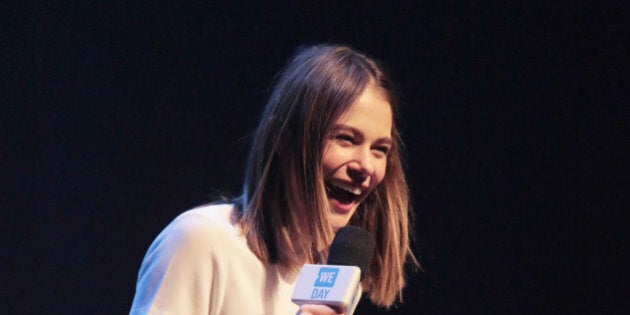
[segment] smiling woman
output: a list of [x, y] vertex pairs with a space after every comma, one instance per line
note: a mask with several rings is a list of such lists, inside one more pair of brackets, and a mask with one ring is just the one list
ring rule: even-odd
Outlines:
[[410, 249], [409, 195], [400, 157], [400, 139], [395, 122], [397, 103], [391, 83], [374, 61], [345, 46], [321, 45], [302, 49], [283, 67], [266, 105], [254, 137], [248, 160], [242, 195], [229, 202], [203, 206], [186, 212], [178, 217], [157, 237], [146, 255], [139, 273], [132, 313], [148, 313], [157, 312], [209, 314], [293, 314], [300, 312], [311, 314], [334, 313], [334, 309], [324, 306], [303, 305], [299, 308], [291, 302], [291, 294], [297, 279], [297, 272], [304, 263], [325, 263], [334, 234], [341, 227], [352, 225], [367, 229], [376, 239], [375, 257], [361, 283], [373, 303], [387, 307], [400, 300], [405, 283], [404, 264], [409, 261], [417, 264]]
[[390, 150], [392, 141], [391, 137], [393, 121], [391, 106], [380, 88], [371, 83], [365, 89], [355, 102], [338, 118], [332, 130], [331, 135], [326, 141], [322, 162], [325, 183], [331, 214], [329, 218], [331, 226], [336, 230], [346, 225], [358, 207], [372, 192], [385, 176], [387, 161], [387, 154]]

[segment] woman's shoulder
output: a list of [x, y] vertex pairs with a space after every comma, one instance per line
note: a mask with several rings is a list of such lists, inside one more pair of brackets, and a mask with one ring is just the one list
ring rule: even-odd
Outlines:
[[234, 206], [231, 204], [209, 204], [205, 205], [199, 206], [181, 213], [174, 221], [175, 222], [181, 221], [188, 222], [195, 222], [216, 225], [224, 227], [229, 227], [233, 226], [230, 219]]
[[215, 205], [206, 205], [194, 208], [184, 212], [175, 218], [166, 228], [162, 233], [162, 236], [177, 240], [178, 243], [201, 244], [207, 246], [207, 242], [212, 242], [216, 244], [217, 241], [225, 241], [229, 239], [236, 239], [238, 236], [238, 231], [231, 221], [231, 214], [234, 206], [227, 204], [217, 204]]

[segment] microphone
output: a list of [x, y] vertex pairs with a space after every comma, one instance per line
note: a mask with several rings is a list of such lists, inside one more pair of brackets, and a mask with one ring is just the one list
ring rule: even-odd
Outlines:
[[368, 272], [374, 254], [375, 242], [374, 238], [367, 230], [354, 226], [345, 226], [337, 231], [330, 248], [328, 260], [326, 265], [305, 264], [301, 269], [292, 297], [292, 302], [299, 305], [306, 304], [321, 304], [333, 307], [338, 311], [351, 315], [358, 304], [361, 293], [360, 282]]

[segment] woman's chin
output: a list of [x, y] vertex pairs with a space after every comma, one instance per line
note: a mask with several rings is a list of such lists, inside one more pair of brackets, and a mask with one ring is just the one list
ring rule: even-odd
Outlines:
[[348, 211], [337, 211], [333, 208], [330, 219], [330, 223], [332, 227], [335, 232], [339, 229], [347, 225], [356, 209], [356, 207], [354, 207], [354, 208]]
[[333, 220], [332, 225], [331, 223], [334, 232], [337, 233], [338, 230], [346, 226], [347, 225], [347, 221], [344, 223], [338, 223]]

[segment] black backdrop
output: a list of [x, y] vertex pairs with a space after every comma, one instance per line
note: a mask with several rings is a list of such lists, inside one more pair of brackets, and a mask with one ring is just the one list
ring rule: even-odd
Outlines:
[[403, 125], [416, 217], [416, 252], [425, 270], [410, 277], [404, 303], [388, 312], [362, 304], [358, 314], [405, 314], [622, 313], [621, 261], [627, 250], [621, 217], [628, 200], [627, 160], [622, 152], [628, 145], [627, 80], [627, 11], [622, 5], [500, 4], [317, 4], [313, 3], [237, 4], [142, 4], [122, 2], [100, 4], [73, 2], [5, 6], [2, 21], [3, 84], [2, 101], [2, 221], [4, 236], [2, 308], [12, 313], [60, 313], [111, 314], [128, 312], [141, 259], [153, 238], [174, 216], [219, 194], [237, 194], [249, 135], [254, 127], [273, 75], [299, 45], [325, 42], [346, 43], [384, 62], [404, 92]]

